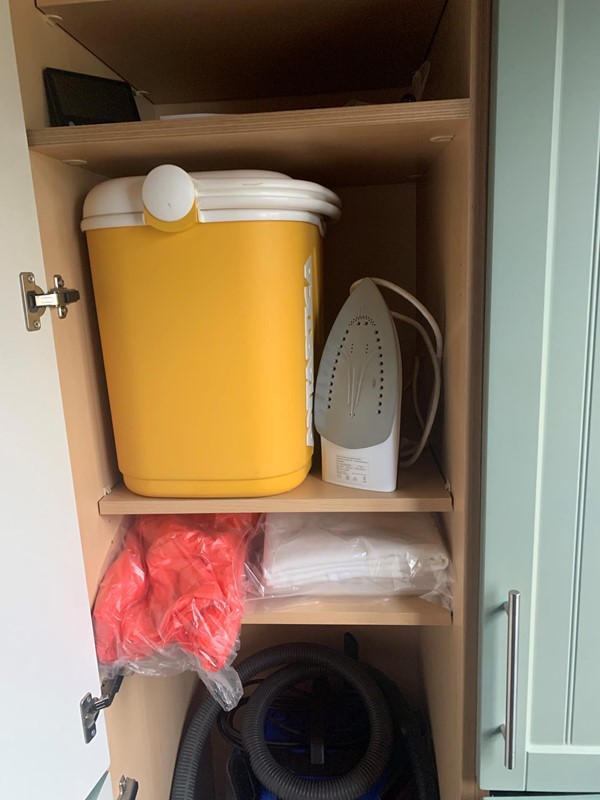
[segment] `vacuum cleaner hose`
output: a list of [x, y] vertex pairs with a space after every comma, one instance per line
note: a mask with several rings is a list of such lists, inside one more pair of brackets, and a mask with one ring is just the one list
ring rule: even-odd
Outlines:
[[[275, 646], [262, 651], [242, 661], [237, 668], [243, 684], [264, 672], [275, 669], [280, 669], [264, 680], [254, 692], [247, 705], [242, 736], [254, 772], [260, 783], [282, 800], [354, 800], [369, 790], [382, 775], [388, 763], [394, 739], [392, 721], [387, 703], [375, 680], [360, 663], [327, 647], [312, 644], [294, 643]], [[281, 692], [299, 682], [316, 677], [324, 672], [334, 673], [351, 686], [362, 699], [369, 718], [370, 740], [366, 751], [358, 763], [345, 775], [323, 781], [316, 781], [299, 776], [275, 761], [264, 740], [264, 722], [266, 714], [275, 699]], [[201, 790], [198, 773], [203, 751], [212, 727], [221, 708], [213, 698], [207, 698], [198, 709], [183, 739], [176, 763], [170, 800], [197, 800]]]

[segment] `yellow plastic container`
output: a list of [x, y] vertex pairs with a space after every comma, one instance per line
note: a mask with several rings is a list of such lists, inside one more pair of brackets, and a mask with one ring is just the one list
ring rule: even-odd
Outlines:
[[317, 326], [320, 301], [321, 241], [325, 218], [339, 217], [339, 201], [333, 193], [314, 184], [292, 180], [277, 173], [254, 172], [188, 173], [168, 165], [153, 170], [146, 178], [120, 178], [95, 186], [86, 199], [82, 229], [86, 231], [119, 465], [127, 486], [136, 493], [152, 496], [260, 496], [286, 491], [301, 483], [310, 468], [312, 455], [313, 333]]

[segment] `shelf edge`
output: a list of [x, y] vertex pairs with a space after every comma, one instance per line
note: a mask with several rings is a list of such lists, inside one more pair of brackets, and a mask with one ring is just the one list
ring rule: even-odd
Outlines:
[[27, 130], [29, 149], [45, 148], [56, 145], [131, 141], [199, 136], [232, 135], [241, 136], [261, 131], [280, 132], [323, 127], [348, 127], [384, 124], [410, 125], [435, 121], [467, 121], [470, 116], [470, 99], [425, 101], [415, 104], [399, 103], [361, 106], [238, 114], [224, 114], [213, 117], [173, 120], [150, 120], [126, 123], [109, 123], [101, 125], [70, 126]]

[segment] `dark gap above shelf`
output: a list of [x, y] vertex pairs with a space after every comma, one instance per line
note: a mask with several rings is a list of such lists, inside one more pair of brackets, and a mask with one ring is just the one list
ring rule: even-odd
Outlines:
[[156, 0], [121, 0], [109, 3], [37, 0], [37, 7], [47, 14], [58, 15], [58, 25], [136, 88], [147, 92], [151, 102], [158, 104], [187, 103], [323, 93], [406, 87], [424, 59], [444, 7], [444, 0], [274, 0]]

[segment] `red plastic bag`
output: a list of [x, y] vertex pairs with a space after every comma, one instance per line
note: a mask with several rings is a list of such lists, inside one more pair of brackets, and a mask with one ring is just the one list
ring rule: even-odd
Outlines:
[[123, 531], [122, 548], [107, 570], [98, 590], [93, 615], [98, 659], [113, 673], [128, 670], [148, 675], [165, 675], [195, 669], [218, 699], [227, 707], [234, 706], [241, 688], [231, 665], [236, 653], [246, 594], [245, 565], [248, 543], [258, 524], [258, 514], [214, 515], [189, 515], [139, 516]]

